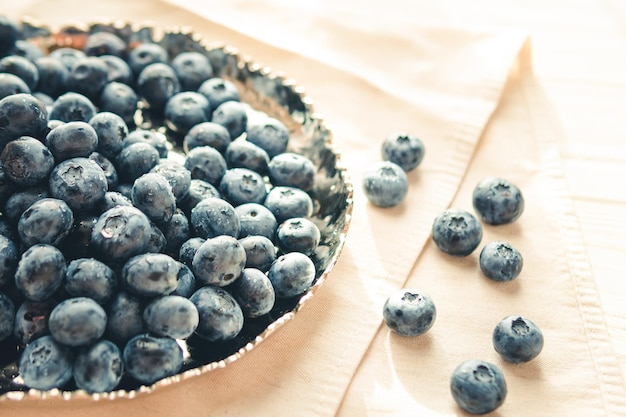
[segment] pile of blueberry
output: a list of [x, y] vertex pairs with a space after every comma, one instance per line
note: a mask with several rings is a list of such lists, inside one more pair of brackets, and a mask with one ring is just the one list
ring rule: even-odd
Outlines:
[[[376, 163], [365, 173], [362, 184], [365, 195], [372, 204], [379, 207], [392, 207], [401, 203], [407, 195], [408, 187], [406, 173], [420, 165], [424, 155], [424, 147], [421, 141], [411, 134], [402, 133], [391, 135], [384, 140], [382, 147], [383, 162]], [[450, 382], [452, 396], [461, 408], [472, 414], [483, 414], [494, 410], [502, 404], [506, 396], [507, 388], [503, 374], [496, 365], [482, 360], [468, 360], [459, 365], [453, 372]], [[437, 315], [436, 305], [429, 295], [418, 289], [400, 289], [389, 296], [383, 306], [383, 321], [393, 332], [406, 337], [412, 337], [424, 334], [433, 326]], [[494, 226], [512, 223], [520, 217], [524, 209], [524, 200], [518, 186], [503, 178], [489, 177], [476, 184], [472, 197], [473, 208], [483, 222]], [[478, 218], [466, 210], [450, 208], [439, 214], [434, 220], [432, 228], [432, 238], [437, 247], [446, 254], [458, 257], [468, 256], [480, 245], [483, 235], [482, 225]], [[492, 341], [494, 348], [505, 361], [516, 364], [530, 361], [540, 354], [543, 347], [543, 336], [538, 326], [530, 320], [521, 316], [511, 315], [501, 320], [493, 330]], [[521, 272], [523, 261], [520, 251], [505, 241], [493, 241], [486, 244], [480, 252], [479, 261], [480, 269], [487, 278], [500, 282], [513, 281]]]
[[[88, 32], [81, 47], [58, 45], [48, 50], [24, 39], [20, 25], [0, 16], [0, 349], [16, 353], [12, 389], [81, 389], [92, 393], [150, 384], [181, 371], [195, 346], [198, 355], [237, 338], [246, 324], [257, 322], [266, 327], [273, 308], [282, 300], [295, 298], [308, 290], [317, 277], [313, 258], [322, 236], [313, 218], [316, 204], [309, 192], [314, 185], [315, 167], [310, 159], [289, 149], [290, 132], [282, 121], [257, 111], [241, 101], [236, 83], [216, 75], [206, 54], [195, 51], [170, 52], [156, 42], [128, 42], [108, 30]], [[141, 120], [162, 121], [146, 129]]]

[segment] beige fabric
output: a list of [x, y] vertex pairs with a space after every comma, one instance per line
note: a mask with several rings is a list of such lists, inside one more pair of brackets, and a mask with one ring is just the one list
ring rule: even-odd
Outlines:
[[[186, 2], [199, 16], [162, 2], [116, 0], [92, 4], [88, 9], [75, 0], [20, 2], [20, 6], [1, 0], [2, 10], [13, 16], [27, 14], [54, 24], [102, 17], [168, 25], [188, 25], [212, 39], [228, 42], [256, 60], [294, 77], [308, 92], [334, 132], [335, 139], [356, 185], [354, 216], [345, 250], [327, 282], [293, 321], [251, 352], [225, 368], [131, 400], [67, 402], [61, 399], [0, 403], [0, 415], [40, 415], [89, 416], [118, 413], [141, 415], [315, 416], [462, 415], [450, 397], [447, 385], [451, 370], [462, 360], [477, 357], [501, 364], [509, 385], [509, 397], [497, 415], [558, 415], [605, 416], [626, 415], [623, 376], [609, 340], [563, 170], [559, 146], [564, 140], [550, 103], [530, 68], [530, 46], [520, 32], [481, 30], [438, 25], [454, 0], [430, 7], [397, 0], [398, 7], [368, 6], [359, 11], [331, 3], [297, 5], [281, 1]], [[527, 211], [517, 224], [499, 228], [485, 227], [485, 240], [505, 238], [522, 250], [526, 261], [522, 275], [515, 282], [499, 285], [486, 280], [477, 269], [477, 253], [463, 260], [442, 255], [428, 239], [433, 217], [449, 205], [470, 209], [472, 187], [483, 175], [504, 175], [520, 185], [527, 198]], [[401, 128], [422, 137], [428, 150], [423, 165], [410, 175], [410, 192], [405, 204], [385, 211], [368, 205], [360, 191], [359, 180], [364, 168], [379, 159], [379, 144], [385, 135]], [[390, 292], [405, 285], [418, 287], [434, 296], [438, 309], [437, 323], [427, 335], [413, 339], [398, 338], [381, 325], [381, 306]], [[502, 316], [514, 313], [528, 315], [544, 329], [547, 347], [537, 360], [521, 366], [510, 366], [498, 359], [490, 344], [490, 331]], [[210, 23], [204, 17], [216, 19], [233, 29]]]

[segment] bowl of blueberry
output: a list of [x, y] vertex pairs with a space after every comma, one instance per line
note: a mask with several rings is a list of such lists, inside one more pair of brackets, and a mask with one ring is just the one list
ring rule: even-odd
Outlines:
[[291, 319], [327, 277], [342, 251], [351, 218], [353, 189], [329, 131], [300, 88], [291, 81], [241, 57], [233, 47], [207, 42], [188, 30], [162, 30], [148, 26], [102, 23], [53, 28], [28, 20], [17, 22], [0, 16], [0, 399], [17, 400], [54, 394], [100, 398], [126, 397], [139, 390], [147, 391], [224, 366], [250, 350]]

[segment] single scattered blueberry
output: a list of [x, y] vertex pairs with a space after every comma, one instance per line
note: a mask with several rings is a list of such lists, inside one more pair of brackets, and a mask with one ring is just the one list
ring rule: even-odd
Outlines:
[[208, 285], [200, 288], [190, 297], [190, 301], [196, 306], [199, 316], [199, 322], [195, 333], [202, 338], [214, 342], [230, 340], [234, 338], [241, 332], [244, 322], [244, 316], [241, 307], [231, 294], [222, 288]]
[[143, 318], [147, 329], [157, 335], [170, 337], [176, 339], [185, 339], [192, 335], [198, 326], [199, 319], [198, 312], [195, 305], [188, 299], [184, 297], [176, 295], [168, 295], [156, 299], [147, 305], [143, 313]]
[[88, 123], [93, 128], [96, 133], [98, 138], [96, 151], [108, 158], [113, 158], [117, 156], [122, 149], [125, 141], [129, 134], [129, 131], [126, 123], [121, 115], [108, 111], [100, 111], [91, 118]]
[[272, 240], [266, 237], [257, 235], [250, 235], [239, 240], [246, 253], [246, 268], [255, 268], [265, 272], [267, 272], [272, 264], [276, 259], [277, 253], [276, 248]]
[[183, 351], [174, 339], [166, 337], [156, 337], [145, 334], [141, 334], [128, 341], [123, 350], [123, 359], [125, 368], [129, 375], [142, 383], [151, 384], [166, 377], [174, 375], [181, 369], [183, 362]]
[[227, 164], [222, 154], [214, 148], [209, 146], [202, 146], [191, 149], [187, 155], [184, 165], [191, 173], [192, 179], [201, 179], [217, 187], [227, 169]]
[[405, 171], [398, 165], [389, 161], [384, 161], [373, 164], [363, 175], [362, 187], [366, 197], [370, 202], [376, 206], [385, 208], [397, 206], [405, 199], [408, 192], [408, 180]]
[[473, 192], [473, 206], [481, 219], [487, 223], [493, 225], [501, 225], [513, 222], [519, 218], [523, 212], [525, 204], [523, 196], [518, 187], [510, 181], [503, 178], [491, 177], [484, 179], [477, 184]]
[[43, 183], [47, 180], [54, 167], [54, 157], [48, 148], [38, 140], [32, 137], [24, 136], [18, 139], [8, 142], [0, 155], [0, 160], [7, 176], [12, 182], [21, 187], [28, 187]]
[[263, 175], [267, 174], [270, 158], [266, 151], [253, 143], [243, 139], [238, 139], [228, 144], [224, 154], [227, 164], [229, 168], [246, 168]]
[[186, 134], [183, 139], [183, 148], [186, 153], [197, 147], [206, 146], [210, 146], [223, 153], [231, 142], [231, 138], [227, 129], [220, 124], [212, 122], [203, 122], [192, 127]]
[[420, 165], [424, 157], [425, 149], [421, 140], [414, 135], [402, 132], [389, 135], [383, 142], [381, 149], [382, 159], [386, 161], [390, 161], [398, 165], [406, 172], [411, 171]]
[[289, 141], [289, 132], [286, 126], [280, 121], [274, 118], [268, 117], [254, 123], [249, 124], [247, 128], [247, 140], [266, 151], [270, 158], [273, 158], [282, 153], [286, 152]]
[[456, 256], [466, 256], [473, 252], [480, 243], [482, 236], [482, 227], [475, 217], [470, 213], [464, 210], [451, 208], [444, 211], [435, 218], [432, 228], [432, 237], [439, 249], [448, 254]]
[[147, 143], [143, 143], [139, 142], [128, 145], [122, 149], [116, 158], [116, 165], [120, 179], [131, 183], [142, 175], [147, 173], [159, 163], [160, 156], [158, 150], [153, 146]]
[[292, 252], [279, 256], [273, 263], [268, 272], [268, 276], [275, 290], [277, 298], [286, 298], [296, 296], [301, 294], [308, 290], [315, 280], [316, 271], [313, 263], [309, 257], [299, 252]]
[[49, 317], [48, 326], [50, 333], [55, 340], [67, 346], [86, 346], [96, 341], [105, 333], [107, 317], [105, 310], [96, 302], [93, 299], [85, 297], [74, 297], [62, 301], [54, 307]]
[[262, 176], [257, 172], [244, 168], [231, 168], [225, 172], [219, 184], [221, 196], [235, 206], [247, 203], [263, 203], [267, 194], [266, 185]]
[[409, 337], [422, 335], [428, 331], [434, 324], [436, 317], [436, 307], [430, 296], [421, 291], [413, 289], [402, 289], [395, 292], [390, 296], [386, 300], [383, 307], [383, 318], [386, 324], [391, 330], [400, 335]]
[[80, 121], [74, 121], [65, 123], [56, 127], [49, 132], [45, 139], [45, 144], [52, 153], [57, 163], [71, 158], [80, 157], [86, 157], [96, 150], [98, 143], [98, 135], [94, 128], [88, 123]]
[[36, 339], [26, 346], [20, 357], [18, 365], [20, 374], [26, 386], [34, 389], [45, 390], [49, 390], [53, 388], [60, 388], [71, 380], [73, 373], [73, 368], [74, 356], [70, 347], [63, 345], [54, 340], [51, 336], [47, 335]]
[[132, 295], [125, 291], [120, 291], [114, 297], [107, 307], [107, 324], [106, 335], [108, 339], [112, 340], [122, 346], [129, 340], [138, 335], [145, 332], [142, 314], [145, 306], [145, 299]]
[[211, 119], [212, 122], [217, 123], [225, 127], [229, 132], [231, 139], [234, 139], [238, 137], [246, 131], [248, 118], [246, 106], [242, 103], [237, 101], [227, 101], [214, 108]]
[[84, 211], [88, 211], [95, 208], [101, 203], [108, 188], [107, 179], [103, 171], [100, 166], [90, 159], [77, 157], [66, 160], [58, 164], [52, 171], [49, 178], [49, 187], [51, 196], [58, 199], [65, 201], [70, 208], [75, 212]]
[[113, 342], [106, 340], [101, 340], [83, 350], [75, 359], [73, 371], [74, 379], [78, 388], [87, 391], [88, 393], [109, 392], [116, 388], [122, 379], [124, 367], [120, 349]]
[[176, 209], [176, 200], [169, 182], [164, 176], [156, 173], [147, 173], [136, 179], [133, 185], [131, 197], [134, 205], [145, 213], [148, 218], [159, 224], [168, 222], [172, 217]]
[[151, 228], [149, 220], [145, 214], [135, 207], [122, 206], [118, 206], [104, 212], [98, 219], [92, 230], [91, 237], [91, 242], [99, 255], [105, 260], [118, 261], [122, 261], [143, 252], [147, 246], [150, 238]]
[[53, 299], [49, 299], [42, 301], [35, 301], [25, 300], [19, 307], [15, 315], [15, 320], [13, 333], [17, 341], [20, 346], [25, 346], [34, 340], [49, 333], [48, 328], [48, 319], [52, 309], [56, 306], [57, 301]]
[[12, 335], [14, 329], [15, 317], [15, 307], [13, 302], [5, 293], [0, 293], [0, 342]]
[[295, 217], [308, 217], [312, 215], [313, 211], [313, 201], [309, 194], [302, 190], [294, 187], [276, 186], [269, 191], [263, 204], [274, 214], [279, 224], [290, 218]]
[[18, 233], [23, 244], [29, 247], [39, 243], [57, 245], [70, 233], [74, 220], [73, 212], [63, 200], [52, 198], [44, 198], [33, 203], [29, 208], [24, 211], [17, 224]]
[[17, 288], [27, 299], [35, 301], [41, 301], [51, 297], [58, 288], [61, 287], [66, 271], [66, 261], [61, 251], [52, 245], [42, 244], [38, 244], [31, 247], [23, 253], [18, 263], [15, 275], [15, 283]]
[[79, 258], [71, 261], [67, 267], [64, 283], [64, 287], [67, 293], [73, 297], [88, 297], [103, 305], [109, 301], [117, 291], [117, 278], [114, 271], [107, 265], [102, 262], [92, 258]]
[[270, 179], [273, 185], [278, 186], [289, 186], [299, 188], [305, 191], [309, 190], [313, 187], [315, 179], [315, 167], [312, 161], [303, 155], [289, 152], [285, 152], [272, 158], [268, 166]]
[[127, 261], [124, 265], [121, 272], [121, 281], [125, 288], [132, 293], [141, 296], [150, 297], [168, 294], [175, 290], [177, 286], [179, 267], [178, 262], [166, 254], [158, 253], [148, 253], [135, 256]]
[[270, 312], [274, 306], [275, 300], [275, 293], [271, 282], [265, 273], [257, 269], [249, 268], [245, 268], [240, 278], [233, 284], [232, 293], [234, 297], [240, 305], [245, 317], [255, 318], [259, 317]]
[[197, 91], [205, 96], [209, 101], [213, 109], [215, 109], [224, 102], [229, 101], [240, 101], [240, 95], [237, 86], [231, 81], [218, 77], [214, 77], [205, 81], [199, 86]]
[[234, 208], [239, 218], [240, 225], [240, 229], [238, 237], [241, 238], [252, 235], [259, 235], [267, 237], [269, 239], [274, 239], [278, 225], [276, 219], [270, 210], [261, 204], [255, 203], [245, 203]]
[[180, 80], [182, 90], [195, 91], [199, 88], [201, 84], [213, 76], [213, 69], [207, 56], [198, 52], [182, 52], [172, 59], [171, 65]]
[[506, 242], [500, 241], [493, 241], [484, 246], [480, 253], [479, 264], [482, 271], [487, 277], [495, 281], [505, 282], [515, 279], [521, 272], [523, 265], [523, 259], [521, 254], [518, 249]]
[[507, 361], [516, 364], [527, 362], [533, 359], [539, 355], [543, 348], [544, 342], [544, 337], [539, 327], [532, 321], [524, 317], [515, 315], [511, 315], [504, 318], [498, 323], [493, 332], [492, 339], [495, 350]]
[[497, 366], [491, 363], [480, 360], [467, 360], [459, 365], [453, 372], [451, 377], [450, 384], [451, 394], [456, 402], [463, 410], [472, 414], [485, 414], [495, 410], [502, 405], [507, 394], [507, 387], [503, 374]]
[[234, 207], [228, 202], [219, 198], [213, 197], [209, 197], [202, 200], [191, 210], [190, 221], [191, 226], [196, 235], [204, 239], [216, 237], [222, 235], [226, 235], [234, 237], [238, 237], [240, 232], [240, 222], [239, 217]]
[[306, 255], [312, 255], [318, 246], [321, 238], [321, 233], [318, 227], [311, 220], [304, 218], [291, 218], [286, 220], [278, 226], [276, 233], [276, 242], [279, 249], [284, 253], [291, 252], [300, 252]]
[[198, 249], [193, 259], [191, 268], [197, 281], [201, 284], [206, 285], [213, 285], [221, 287], [229, 285], [237, 279], [241, 274], [245, 266], [246, 258], [245, 251], [237, 239], [231, 236], [223, 235], [206, 240]]

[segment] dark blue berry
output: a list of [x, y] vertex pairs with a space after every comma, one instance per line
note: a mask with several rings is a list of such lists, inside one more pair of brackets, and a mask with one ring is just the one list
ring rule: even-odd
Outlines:
[[204, 286], [199, 289], [190, 297], [190, 301], [196, 306], [199, 316], [199, 322], [196, 332], [197, 335], [207, 340], [216, 342], [230, 340], [234, 338], [241, 332], [244, 322], [244, 317], [243, 312], [240, 306], [230, 293], [220, 287], [208, 286]]
[[176, 289], [177, 285], [179, 266], [175, 260], [166, 254], [158, 253], [147, 253], [138, 255], [128, 260], [124, 265], [121, 274], [121, 282], [127, 290], [136, 295], [150, 297], [169, 294]]
[[494, 329], [492, 339], [495, 350], [508, 362], [516, 364], [527, 362], [538, 356], [542, 350], [544, 343], [544, 337], [539, 327], [532, 321], [524, 317], [515, 315], [511, 315], [502, 319]]
[[105, 333], [107, 317], [105, 310], [93, 299], [85, 297], [74, 297], [62, 301], [54, 307], [49, 317], [48, 326], [50, 333], [55, 340], [67, 346], [85, 346], [91, 344], [99, 339]]
[[145, 303], [145, 299], [132, 295], [125, 291], [121, 291], [116, 294], [108, 305], [107, 310], [107, 325], [106, 334], [107, 338], [121, 345], [125, 344], [131, 338], [145, 332], [145, 329], [142, 316]]
[[220, 184], [220, 192], [223, 197], [235, 206], [246, 203], [263, 203], [267, 193], [265, 181], [260, 173], [244, 168], [231, 168], [226, 171], [222, 177]]
[[73, 369], [74, 355], [70, 347], [63, 345], [55, 340], [51, 336], [47, 335], [34, 340], [25, 348], [20, 357], [18, 364], [20, 375], [28, 387], [41, 390], [49, 390], [53, 388], [61, 388], [72, 379]]
[[121, 38], [113, 33], [102, 31], [98, 32], [92, 33], [87, 37], [83, 50], [84, 53], [89, 56], [95, 56], [112, 55], [118, 57], [126, 57], [127, 45]]
[[161, 46], [155, 43], [142, 43], [130, 51], [128, 58], [128, 63], [137, 78], [144, 68], [151, 64], [158, 63], [166, 63], [169, 59], [167, 51]]
[[138, 97], [132, 87], [122, 83], [113, 81], [107, 84], [103, 89], [99, 98], [100, 110], [103, 112], [110, 112], [119, 115], [127, 125], [132, 125], [134, 120], [134, 116], [137, 110]]
[[52, 120], [59, 120], [64, 122], [77, 121], [89, 122], [93, 116], [97, 113], [97, 109], [91, 100], [84, 95], [71, 91], [61, 95], [56, 99], [50, 112], [49, 118]]
[[262, 205], [257, 203], [245, 203], [236, 207], [235, 210], [239, 218], [240, 225], [239, 238], [241, 238], [252, 235], [259, 235], [267, 237], [269, 239], [273, 239], [276, 233], [276, 230], [278, 226], [276, 219], [269, 209]]
[[109, 71], [107, 66], [104, 61], [96, 57], [87, 57], [76, 60], [70, 70], [67, 81], [68, 89], [84, 95], [92, 101], [98, 99], [103, 89], [108, 82], [108, 77]]
[[15, 315], [15, 320], [13, 332], [18, 344], [24, 347], [34, 340], [49, 333], [48, 328], [48, 318], [57, 301], [53, 299], [48, 299], [43, 301], [37, 301], [25, 300], [19, 307]]
[[17, 269], [15, 273], [15, 283], [17, 288], [27, 299], [35, 301], [41, 301], [51, 297], [57, 289], [61, 287], [66, 271], [66, 261], [63, 254], [60, 250], [53, 246], [45, 244], [38, 244], [31, 247], [23, 253], [18, 263]]
[[210, 146], [223, 153], [231, 142], [230, 134], [227, 129], [223, 126], [219, 124], [211, 122], [203, 122], [192, 127], [186, 134], [183, 139], [183, 148], [186, 153], [197, 147], [206, 146]]
[[300, 252], [306, 255], [312, 255], [319, 244], [321, 237], [321, 233], [318, 227], [312, 221], [305, 218], [291, 218], [286, 220], [278, 226], [276, 233], [276, 241], [277, 245], [282, 252]]
[[242, 103], [237, 101], [226, 101], [213, 110], [211, 121], [225, 127], [229, 132], [231, 139], [234, 139], [238, 137], [246, 131], [248, 118], [246, 106]]
[[66, 203], [62, 200], [51, 198], [45, 198], [35, 202], [24, 211], [19, 220], [17, 226], [18, 233], [23, 244], [28, 247], [39, 243], [57, 245], [69, 234], [74, 222], [74, 217], [72, 211]]
[[37, 91], [44, 93], [53, 98], [55, 98], [64, 93], [67, 92], [67, 79], [69, 75], [69, 71], [63, 63], [57, 59], [48, 56], [44, 56], [34, 61], [39, 73], [39, 83], [37, 87]]
[[138, 142], [128, 145], [123, 148], [116, 158], [116, 166], [120, 180], [132, 183], [142, 175], [147, 173], [159, 163], [160, 158], [158, 150], [153, 146], [147, 143]]
[[191, 128], [198, 124], [208, 122], [211, 118], [210, 106], [208, 100], [202, 95], [193, 91], [183, 91], [172, 96], [167, 102], [164, 110], [165, 118], [165, 122], [168, 128], [181, 135], [185, 135]]
[[45, 104], [30, 94], [20, 93], [5, 97], [0, 100], [0, 145], [23, 136], [29, 136], [41, 139], [45, 136], [48, 126], [48, 112]]
[[28, 59], [24, 57], [15, 55], [11, 55], [0, 59], [0, 72], [14, 74], [23, 80], [27, 85], [31, 91], [35, 91], [39, 81], [39, 73], [36, 65]]
[[181, 209], [177, 208], [169, 221], [160, 225], [160, 228], [166, 240], [166, 244], [164, 248], [164, 252], [170, 254], [178, 254], [182, 244], [190, 238], [190, 227], [189, 220], [186, 215]]
[[172, 188], [172, 190], [177, 202], [181, 202], [188, 195], [191, 184], [191, 172], [181, 164], [170, 160], [161, 160], [159, 164], [153, 168], [150, 172], [159, 174], [166, 178]]
[[183, 210], [188, 214], [191, 213], [192, 209], [201, 201], [207, 198], [221, 198], [221, 195], [217, 188], [211, 184], [203, 180], [197, 179], [192, 179], [190, 183], [188, 195], [183, 200], [180, 205]]
[[37, 185], [39, 186], [30, 187], [16, 192], [9, 197], [2, 213], [4, 217], [15, 225], [25, 210], [37, 201], [49, 197], [48, 189], [47, 185]]
[[73, 369], [74, 379], [78, 388], [84, 390], [89, 393], [110, 392], [116, 388], [122, 379], [124, 367], [120, 349], [113, 343], [107, 340], [101, 340], [82, 351], [76, 358]]
[[131, 199], [134, 205], [141, 210], [153, 221], [159, 224], [167, 222], [171, 219], [176, 209], [176, 200], [169, 183], [165, 177], [156, 173], [147, 173], [136, 179], [133, 185]]
[[277, 298], [287, 298], [296, 296], [301, 294], [308, 290], [315, 280], [316, 271], [313, 263], [309, 257], [299, 252], [292, 252], [279, 256], [273, 263], [268, 272], [268, 276], [275, 290]]
[[487, 244], [481, 251], [479, 259], [479, 264], [482, 271], [487, 277], [495, 281], [505, 282], [515, 279], [521, 272], [523, 265], [523, 259], [521, 253], [517, 249], [506, 242], [500, 241], [494, 241]]
[[0, 161], [5, 170], [5, 173], [10, 180], [18, 186], [27, 187], [45, 183], [54, 168], [54, 157], [48, 148], [38, 140], [32, 137], [24, 136], [6, 144], [0, 156]]
[[31, 90], [23, 80], [15, 75], [6, 73], [0, 73], [0, 99], [10, 96], [14, 94], [22, 94], [20, 93], [30, 94]]
[[168, 295], [156, 299], [147, 305], [143, 313], [143, 317], [147, 330], [159, 336], [164, 336], [176, 339], [185, 339], [192, 335], [197, 328], [199, 319], [196, 307], [190, 300], [184, 297], [176, 295]]
[[267, 174], [268, 166], [270, 159], [266, 151], [254, 144], [245, 140], [235, 140], [228, 145], [224, 154], [227, 164], [229, 168], [246, 168], [263, 175]]
[[166, 136], [157, 131], [144, 129], [137, 129], [130, 131], [124, 142], [124, 147], [128, 146], [135, 143], [147, 143], [154, 147], [158, 152], [160, 158], [167, 158], [169, 151], [169, 146]]
[[362, 184], [363, 191], [367, 199], [376, 206], [386, 208], [396, 206], [403, 201], [408, 193], [408, 180], [405, 172], [401, 167], [390, 161], [382, 161], [374, 164], [368, 168], [363, 177]]
[[448, 254], [456, 256], [466, 256], [473, 252], [480, 243], [482, 236], [482, 227], [473, 215], [465, 210], [455, 209], [451, 208], [446, 210], [436, 217], [433, 223], [432, 230], [432, 237], [439, 249]]
[[154, 63], [147, 66], [142, 70], [137, 79], [137, 85], [136, 90], [139, 97], [146, 101], [149, 107], [158, 110], [163, 109], [170, 97], [180, 92], [180, 84], [175, 72], [170, 66], [164, 63]]
[[196, 284], [195, 277], [193, 273], [189, 267], [181, 262], [179, 262], [180, 269], [178, 275], [178, 283], [176, 289], [169, 295], [177, 295], [182, 297], [189, 298], [193, 293], [196, 289]]
[[74, 63], [80, 59], [85, 58], [86, 54], [81, 50], [69, 47], [61, 47], [50, 52], [48, 56], [59, 61], [66, 67], [68, 71], [73, 67]]
[[104, 263], [92, 258], [80, 258], [70, 262], [67, 267], [64, 283], [64, 287], [67, 293], [73, 297], [88, 297], [103, 305], [107, 303], [113, 296], [117, 290], [117, 278], [114, 271]]
[[523, 212], [525, 203], [523, 196], [518, 187], [506, 179], [494, 177], [489, 177], [479, 182], [474, 189], [472, 197], [474, 209], [482, 220], [487, 223], [493, 225], [498, 225], [507, 224], [513, 222], [519, 218]]
[[96, 133], [98, 138], [96, 150], [97, 151], [108, 158], [113, 158], [117, 156], [122, 149], [129, 134], [128, 128], [125, 121], [120, 115], [107, 111], [101, 111], [93, 116], [89, 121], [89, 125], [93, 128]]
[[197, 281], [203, 285], [213, 285], [221, 287], [226, 286], [235, 281], [241, 274], [245, 266], [246, 258], [245, 251], [240, 243], [234, 237], [230, 236], [222, 235], [207, 240], [198, 248], [192, 262], [192, 270]]
[[91, 242], [96, 252], [106, 260], [118, 261], [122, 261], [143, 252], [147, 246], [150, 238], [151, 228], [149, 220], [145, 214], [135, 207], [122, 206], [118, 206], [108, 210], [101, 215], [93, 228], [91, 236]]
[[240, 305], [245, 316], [253, 318], [261, 316], [270, 312], [274, 306], [275, 300], [275, 293], [271, 282], [265, 273], [257, 269], [249, 268], [245, 268], [241, 276], [233, 285], [232, 291], [234, 297]]
[[192, 237], [184, 242], [181, 246], [179, 250], [179, 254], [178, 258], [181, 263], [188, 267], [191, 267], [193, 259], [198, 248], [204, 243], [206, 239], [198, 237]]
[[307, 191], [313, 187], [315, 179], [315, 167], [311, 160], [302, 155], [294, 153], [287, 152], [278, 155], [271, 159], [268, 166], [270, 179], [273, 185], [278, 186], [289, 186], [298, 188]]
[[166, 377], [174, 375], [181, 369], [183, 362], [183, 351], [174, 339], [166, 337], [156, 337], [145, 334], [141, 334], [128, 341], [123, 350], [123, 359], [125, 368], [129, 375], [142, 383], [151, 384]]
[[267, 195], [264, 204], [274, 215], [279, 224], [290, 218], [295, 217], [308, 217], [312, 215], [313, 211], [313, 201], [309, 194], [298, 188], [292, 187], [278, 186], [272, 188]]
[[204, 239], [216, 237], [222, 235], [237, 237], [240, 231], [240, 222], [239, 217], [233, 206], [226, 201], [219, 198], [209, 197], [202, 200], [191, 210], [190, 221], [191, 226], [196, 235]]
[[230, 101], [240, 101], [240, 97], [239, 90], [233, 82], [219, 77], [214, 77], [205, 81], [199, 86], [197, 91], [205, 96], [209, 101], [213, 109], [215, 109], [225, 102]]
[[286, 152], [289, 140], [289, 132], [284, 123], [274, 118], [269, 117], [256, 122], [247, 126], [247, 140], [266, 151], [270, 158], [272, 158], [282, 153]]
[[485, 414], [494, 410], [501, 406], [504, 401], [507, 394], [507, 387], [503, 374], [497, 366], [491, 363], [480, 360], [467, 360], [455, 368], [452, 374], [450, 382], [451, 394], [458, 405], [465, 411], [472, 414]]
[[426, 294], [418, 290], [412, 289], [403, 289], [395, 292], [387, 298], [383, 307], [383, 318], [386, 324], [391, 330], [400, 335], [409, 337], [422, 335], [428, 331], [434, 324], [436, 317], [436, 308], [432, 299]]
[[84, 211], [88, 211], [98, 206], [102, 201], [107, 190], [107, 179], [102, 169], [93, 161], [87, 158], [72, 158], [59, 163], [53, 170], [50, 175], [49, 182], [49, 187], [51, 196], [65, 201], [74, 212]]
[[13, 279], [19, 256], [18, 249], [14, 241], [4, 235], [0, 235], [0, 287], [2, 287]]
[[180, 80], [182, 90], [195, 91], [199, 88], [202, 83], [213, 76], [213, 69], [207, 56], [198, 52], [182, 52], [172, 59], [171, 65]]
[[423, 159], [425, 151], [422, 141], [414, 135], [402, 132], [404, 133], [395, 133], [388, 136], [383, 142], [381, 152], [383, 160], [393, 162], [402, 168], [405, 172], [409, 172], [419, 166]]
[[255, 268], [265, 272], [267, 272], [272, 264], [276, 259], [277, 253], [276, 248], [272, 240], [266, 237], [257, 235], [250, 235], [239, 240], [245, 251], [246, 255], [246, 268]]
[[192, 179], [200, 179], [217, 186], [220, 182], [227, 168], [226, 162], [222, 154], [214, 148], [209, 146], [202, 146], [191, 149], [186, 157], [184, 165], [191, 173]]
[[65, 123], [51, 130], [46, 137], [45, 144], [51, 151], [57, 163], [71, 158], [80, 157], [86, 157], [96, 150], [98, 143], [98, 136], [95, 130], [90, 124], [80, 121], [74, 121]]
[[92, 152], [88, 158], [92, 161], [96, 163], [102, 170], [105, 175], [107, 181], [107, 185], [108, 189], [114, 189], [118, 185], [119, 179], [116, 169], [112, 161], [99, 152]]
[[0, 16], [0, 56], [4, 56], [14, 49], [17, 40], [21, 38], [22, 34], [17, 22], [10, 18], [6, 16]]

